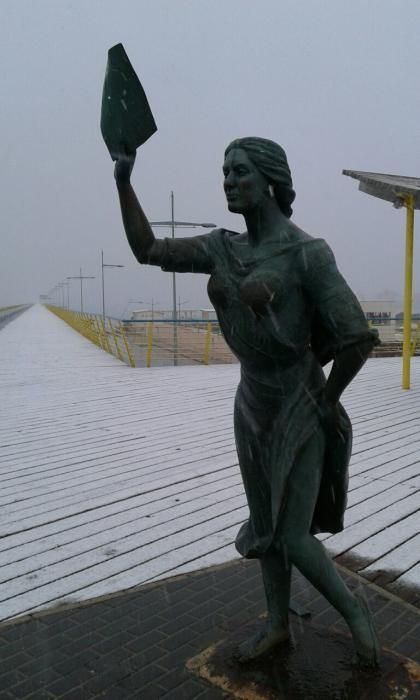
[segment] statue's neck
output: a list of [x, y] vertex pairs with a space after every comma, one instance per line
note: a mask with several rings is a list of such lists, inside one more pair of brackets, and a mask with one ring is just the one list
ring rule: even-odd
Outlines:
[[262, 205], [244, 214], [248, 235], [249, 244], [254, 247], [258, 246], [267, 239], [275, 237], [277, 235], [281, 237], [287, 226], [288, 220], [281, 211], [277, 203], [274, 199], [269, 199]]

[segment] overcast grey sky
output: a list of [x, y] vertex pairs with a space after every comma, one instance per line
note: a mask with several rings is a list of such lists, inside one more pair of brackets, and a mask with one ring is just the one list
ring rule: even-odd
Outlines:
[[[314, 236], [325, 237], [334, 250], [340, 268], [357, 293], [371, 299], [386, 290], [402, 292], [404, 212], [357, 191], [357, 182], [340, 175], [345, 168], [419, 176], [420, 132], [419, 124], [420, 6], [419, 0], [224, 0], [0, 0], [1, 109], [0, 120], [2, 167], [0, 171], [1, 213], [0, 305], [31, 301], [80, 269], [98, 279], [86, 283], [86, 309], [100, 310], [100, 251], [103, 247], [106, 262], [125, 264], [125, 269], [105, 272], [109, 314], [120, 315], [130, 299], [158, 302], [167, 309], [171, 303], [171, 278], [159, 270], [139, 266], [130, 252], [122, 227], [113, 178], [113, 166], [99, 130], [101, 94], [108, 47], [122, 42], [144, 86], [159, 130], [140, 150], [132, 182], [150, 219], [170, 218], [170, 189], [175, 191], [176, 218], [211, 222], [240, 231], [244, 220], [227, 212], [222, 187], [222, 162], [225, 145], [237, 136], [256, 135], [276, 140], [286, 148], [297, 194], [293, 220]], [[207, 307], [206, 276], [178, 275], [178, 291], [186, 307]], [[79, 299], [75, 282], [71, 283], [71, 303], [74, 309]], [[415, 243], [415, 271], [420, 274], [420, 244]]]

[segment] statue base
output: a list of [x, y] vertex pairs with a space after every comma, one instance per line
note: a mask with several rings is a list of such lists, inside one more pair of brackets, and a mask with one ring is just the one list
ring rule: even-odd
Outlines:
[[420, 665], [389, 650], [383, 648], [380, 667], [371, 669], [362, 668], [355, 660], [351, 637], [343, 634], [316, 627], [306, 620], [298, 620], [292, 628], [292, 641], [285, 644], [279, 645], [257, 659], [241, 664], [234, 656], [240, 641], [255, 633], [255, 624], [242, 627], [224, 640], [208, 648], [187, 662], [187, 668], [195, 674], [221, 689], [230, 697], [242, 700], [325, 700], [329, 698], [340, 700], [420, 700]]

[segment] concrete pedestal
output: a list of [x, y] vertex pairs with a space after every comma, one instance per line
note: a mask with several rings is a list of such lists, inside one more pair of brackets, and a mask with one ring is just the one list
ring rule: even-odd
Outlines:
[[235, 659], [235, 651], [239, 643], [247, 636], [255, 633], [255, 625], [244, 626], [224, 640], [208, 648], [187, 662], [187, 668], [195, 674], [228, 693], [228, 697], [246, 700], [407, 700], [420, 699], [420, 665], [384, 648], [380, 667], [375, 669], [363, 669], [355, 662], [352, 641], [349, 636], [317, 628], [309, 621], [300, 619], [293, 622], [292, 641], [277, 647], [256, 660], [242, 664]]

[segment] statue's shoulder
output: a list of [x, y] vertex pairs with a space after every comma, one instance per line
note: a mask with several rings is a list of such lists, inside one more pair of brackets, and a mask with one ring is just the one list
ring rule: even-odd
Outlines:
[[329, 245], [325, 239], [312, 237], [306, 234], [306, 237], [301, 239], [300, 243], [303, 257], [308, 260], [313, 264], [324, 264], [334, 259], [334, 255]]
[[292, 222], [290, 220], [289, 224], [291, 236], [290, 238], [297, 253], [302, 255], [305, 259], [306, 256], [313, 257], [311, 256], [317, 257], [330, 250], [328, 244], [324, 239], [311, 236], [305, 231]]
[[222, 228], [224, 229], [219, 229], [224, 236], [230, 239], [234, 239], [235, 240], [240, 241], [247, 238], [247, 232], [240, 233], [240, 232], [235, 231]]
[[288, 223], [288, 230], [292, 237], [294, 241], [298, 244], [300, 244], [316, 240], [306, 232], [302, 229], [297, 226], [294, 222], [290, 221]]
[[323, 279], [324, 275], [335, 269], [335, 259], [332, 251], [325, 239], [307, 236], [298, 243], [298, 248], [297, 265], [303, 280]]
[[240, 242], [247, 237], [247, 233], [241, 233], [223, 228], [218, 228], [213, 230], [207, 235], [213, 244], [219, 247], [221, 246], [227, 249], [231, 249], [232, 243]]
[[240, 233], [223, 228], [215, 228], [208, 233], [203, 235], [216, 239], [239, 239], [247, 234], [240, 234]]

